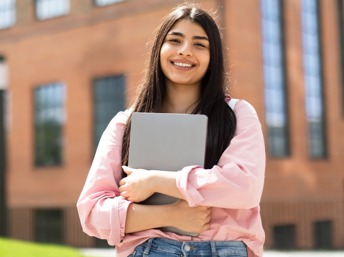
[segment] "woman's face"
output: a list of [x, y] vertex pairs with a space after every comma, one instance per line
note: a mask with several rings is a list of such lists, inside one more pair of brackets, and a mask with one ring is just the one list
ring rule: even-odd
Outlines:
[[201, 26], [187, 19], [183, 19], [176, 22], [166, 36], [160, 51], [160, 64], [163, 72], [167, 80], [167, 85], [171, 84], [182, 85], [194, 85], [199, 86], [201, 81], [207, 70], [210, 62], [209, 40], [206, 33]]

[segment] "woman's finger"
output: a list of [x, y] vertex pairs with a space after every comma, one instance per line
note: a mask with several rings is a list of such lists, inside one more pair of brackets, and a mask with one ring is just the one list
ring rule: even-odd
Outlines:
[[133, 170], [126, 166], [122, 166], [123, 171], [128, 175], [130, 175], [133, 171]]
[[126, 198], [127, 198], [128, 194], [127, 195], [127, 191], [123, 191], [119, 194], [122, 196]]
[[125, 178], [121, 180], [120, 179], [119, 185], [121, 186], [125, 184], [126, 184]]

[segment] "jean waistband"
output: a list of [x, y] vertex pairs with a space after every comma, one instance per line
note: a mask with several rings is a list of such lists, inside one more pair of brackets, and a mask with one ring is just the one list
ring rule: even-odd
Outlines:
[[226, 256], [247, 256], [247, 250], [246, 246], [243, 242], [239, 241], [186, 241], [182, 242], [174, 240], [163, 238], [151, 238], [142, 245], [144, 254], [148, 255], [151, 251], [155, 252], [159, 252], [168, 256], [168, 254], [179, 254], [182, 256], [219, 256], [217, 257]]

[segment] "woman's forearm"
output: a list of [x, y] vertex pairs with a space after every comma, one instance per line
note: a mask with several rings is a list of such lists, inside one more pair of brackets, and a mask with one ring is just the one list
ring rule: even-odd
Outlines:
[[168, 215], [170, 215], [172, 210], [170, 205], [145, 205], [132, 203], [129, 207], [127, 213], [126, 223], [125, 228], [125, 233], [131, 233], [150, 229], [162, 227], [171, 225], [169, 219]]
[[145, 205], [132, 203], [128, 208], [125, 229], [125, 233], [132, 233], [140, 231], [168, 226], [172, 226], [185, 231], [200, 233], [208, 228], [211, 215], [211, 208], [202, 206], [190, 207], [186, 201], [182, 200], [179, 200], [174, 203], [165, 205]]
[[131, 201], [137, 203], [145, 200], [153, 194], [155, 193], [159, 193], [171, 196], [180, 199], [184, 199], [184, 196], [180, 192], [176, 184], [176, 172], [166, 171], [150, 170], [134, 169], [127, 167], [123, 166], [123, 170], [127, 173], [127, 177], [123, 178], [119, 183], [119, 190], [122, 196]]
[[155, 192], [168, 195], [177, 198], [181, 199], [185, 199], [183, 195], [180, 192], [176, 184], [176, 172], [166, 171], [151, 171], [152, 183]]

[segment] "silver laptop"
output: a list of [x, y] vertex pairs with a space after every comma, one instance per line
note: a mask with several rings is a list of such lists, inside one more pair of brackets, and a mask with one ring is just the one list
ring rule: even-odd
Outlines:
[[[178, 171], [187, 166], [194, 165], [204, 166], [206, 144], [207, 126], [208, 119], [206, 115], [192, 114], [150, 113], [143, 113], [135, 112], [132, 116], [130, 139], [128, 167], [150, 170]], [[141, 204], [159, 205], [172, 203], [176, 201], [176, 198], [161, 194], [156, 193], [146, 200]], [[182, 231], [169, 227], [162, 230], [170, 231], [181, 234], [195, 236], [195, 234]]]

